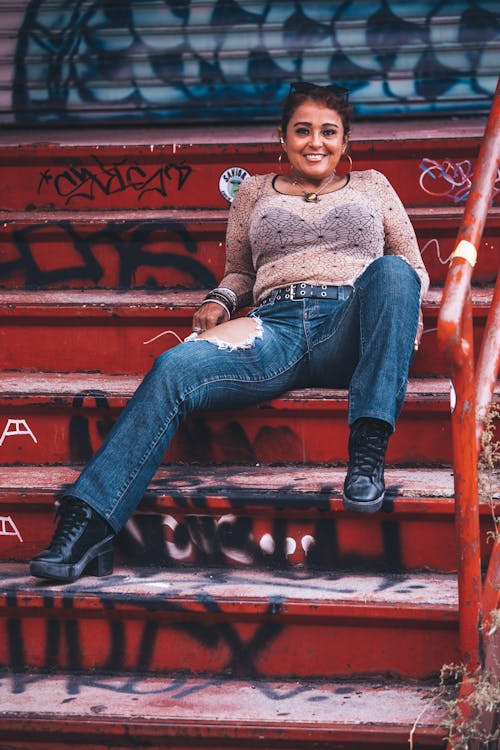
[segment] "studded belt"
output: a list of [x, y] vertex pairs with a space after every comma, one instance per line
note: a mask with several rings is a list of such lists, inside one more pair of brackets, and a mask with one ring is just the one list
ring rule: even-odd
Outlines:
[[259, 305], [267, 304], [281, 301], [298, 300], [305, 298], [344, 299], [348, 299], [351, 295], [353, 291], [353, 286], [318, 285], [314, 285], [302, 283], [295, 283], [287, 286], [275, 289], [266, 297], [259, 302]]

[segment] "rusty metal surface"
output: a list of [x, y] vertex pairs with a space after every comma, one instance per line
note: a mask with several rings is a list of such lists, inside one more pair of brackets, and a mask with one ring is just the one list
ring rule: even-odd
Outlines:
[[[117, 558], [129, 564], [150, 562], [167, 567], [175, 564], [238, 567], [264, 567], [285, 568], [299, 565], [309, 569], [415, 570], [424, 568], [449, 572], [457, 570], [452, 471], [448, 469], [390, 468], [386, 471], [386, 497], [380, 514], [362, 516], [346, 513], [341, 498], [345, 468], [319, 466], [297, 467], [232, 466], [228, 467], [174, 465], [160, 470], [152, 481], [146, 497], [131, 523], [122, 531], [117, 544]], [[78, 475], [77, 467], [0, 467], [0, 510], [4, 534], [0, 546], [0, 560], [27, 560], [46, 546], [53, 533], [55, 498], [65, 485], [72, 483]], [[480, 506], [482, 559], [486, 565], [491, 549], [487, 533], [492, 530], [491, 507], [486, 503]]]
[[[0, 584], [0, 597], [3, 605], [38, 608], [40, 600], [50, 594], [53, 598], [53, 607], [67, 607], [66, 597], [70, 596], [75, 607], [81, 606], [90, 608], [104, 606], [104, 600], [115, 599], [122, 607], [133, 609], [139, 602], [156, 603], [159, 610], [172, 611], [167, 601], [180, 598], [187, 603], [193, 612], [206, 610], [206, 601], [218, 600], [222, 611], [243, 611], [255, 613], [268, 611], [269, 615], [298, 615], [318, 609], [312, 617], [350, 616], [356, 607], [368, 611], [363, 615], [369, 619], [377, 619], [393, 609], [392, 617], [403, 621], [407, 619], [426, 620], [424, 608], [428, 608], [428, 622], [437, 621], [454, 622], [457, 611], [457, 587], [454, 575], [430, 573], [389, 573], [376, 575], [338, 571], [336, 575], [317, 573], [302, 574], [300, 570], [285, 572], [247, 570], [242, 571], [191, 569], [165, 570], [153, 567], [118, 567], [114, 574], [100, 579], [88, 575], [73, 583], [63, 585], [30, 577], [24, 565], [5, 563], [2, 567], [2, 580]], [[267, 607], [275, 601], [275, 610]]]
[[[25, 565], [1, 563], [0, 661], [12, 674], [0, 676], [0, 745], [26, 749], [36, 736], [39, 749], [77, 747], [165, 746], [242, 747], [279, 747], [317, 746], [377, 750], [408, 745], [408, 735], [417, 716], [416, 746], [442, 746], [443, 731], [436, 727], [442, 709], [423, 686], [357, 683], [338, 686], [331, 675], [349, 677], [390, 671], [417, 679], [438, 672], [443, 661], [459, 662], [457, 592], [455, 578], [411, 571], [415, 568], [455, 569], [450, 470], [437, 468], [452, 461], [448, 380], [420, 377], [445, 374], [445, 359], [436, 353], [436, 317], [441, 292], [432, 289], [425, 306], [427, 331], [415, 363], [405, 409], [390, 447], [390, 463], [426, 463], [427, 469], [388, 469], [389, 494], [381, 513], [363, 519], [344, 512], [340, 502], [343, 467], [254, 466], [271, 462], [346, 462], [346, 393], [316, 389], [292, 393], [255, 409], [188, 420], [166, 459], [234, 465], [198, 467], [185, 477], [182, 467], [162, 467], [141, 508], [118, 541], [116, 573], [109, 579], [85, 578], [67, 587], [28, 579]], [[146, 352], [141, 342], [174, 323], [187, 333], [194, 305], [222, 268], [226, 202], [217, 191], [220, 172], [237, 162], [255, 172], [276, 169], [277, 138], [265, 128], [176, 132], [144, 130], [62, 133], [23, 133], [17, 143], [0, 133], [4, 232], [0, 268], [7, 285], [75, 286], [88, 286], [86, 292], [5, 292], [2, 343], [13, 370], [55, 368], [53, 374], [8, 372], [0, 377], [1, 460], [5, 463], [83, 463], [90, 457], [138, 382], [137, 375], [107, 376], [97, 373], [60, 373], [64, 369], [89, 370], [88, 352], [109, 351], [109, 364], [133, 360], [136, 375], [168, 344], [165, 338]], [[481, 128], [473, 121], [405, 125], [364, 123], [353, 143], [354, 169], [379, 168], [394, 183], [416, 224], [423, 255], [434, 283], [441, 284], [452, 245], [451, 230], [470, 185]], [[0, 478], [0, 558], [29, 556], [51, 535], [53, 493], [74, 474], [75, 468], [14, 466]], [[498, 266], [498, 208], [492, 209], [474, 281], [491, 284]], [[474, 290], [474, 345], [479, 348], [491, 291]], [[481, 543], [473, 552], [486, 563], [491, 551], [485, 540], [492, 523], [485, 506], [481, 507]], [[498, 588], [489, 573], [484, 601], [498, 603]], [[27, 267], [20, 265], [13, 232], [20, 238]], [[271, 678], [302, 675], [302, 679], [275, 684]], [[174, 671], [156, 680], [142, 672]], [[121, 293], [92, 290], [99, 286], [121, 287]], [[192, 291], [159, 290], [177, 283]], [[311, 688], [311, 674], [327, 679]], [[151, 287], [147, 292], [122, 292], [133, 287]], [[197, 438], [211, 429], [210, 445]], [[248, 682], [227, 679], [235, 674], [248, 676]], [[49, 676], [50, 669], [72, 673]]]
[[[478, 448], [476, 376], [481, 384], [483, 407], [485, 390], [492, 392], [498, 369], [498, 331], [488, 330], [487, 350], [489, 359], [494, 358], [495, 366], [477, 375], [474, 370], [474, 351], [471, 294], [470, 287], [473, 270], [471, 262], [463, 257], [456, 257], [452, 261], [444, 290], [438, 325], [438, 338], [450, 364], [457, 403], [452, 418], [459, 568], [460, 618], [460, 636], [462, 660], [471, 673], [481, 665], [481, 622], [482, 588], [480, 561], [477, 460]], [[477, 250], [493, 195], [500, 159], [500, 82], [499, 78], [478, 159], [477, 169], [465, 207], [463, 220], [458, 233], [457, 246], [462, 240], [470, 243]]]
[[[185, 461], [208, 464], [213, 463], [337, 463], [346, 461], [348, 433], [346, 392], [330, 389], [305, 389], [289, 392], [280, 398], [237, 411], [197, 413], [190, 416], [177, 432], [166, 455], [166, 461]], [[17, 373], [2, 373], [0, 377], [0, 423], [6, 434], [2, 446], [2, 463], [7, 464], [81, 463], [87, 461], [109, 430], [140, 380], [135, 376], [105, 376], [97, 374], [23, 373], [22, 380]], [[451, 462], [449, 382], [437, 379], [415, 379], [410, 381], [405, 404], [396, 432], [389, 444], [388, 463], [404, 464], [427, 463], [431, 466]]]
[[[483, 593], [484, 630], [490, 646], [490, 658], [492, 663], [496, 659], [495, 669], [498, 671], [500, 664], [498, 658], [500, 655], [500, 630], [495, 620], [495, 616], [500, 607], [500, 541], [497, 536], [493, 543], [488, 572], [485, 582]], [[496, 651], [491, 651], [493, 645]]]
[[[463, 240], [470, 242], [477, 250], [484, 228], [492, 198], [500, 160], [500, 80], [499, 78], [478, 159], [477, 169], [473, 179], [472, 188], [466, 200], [463, 220], [458, 231], [457, 244]], [[440, 315], [439, 332], [442, 347], [448, 352], [449, 359], [460, 366], [463, 361], [461, 323], [464, 308], [472, 276], [472, 265], [463, 258], [455, 258], [452, 262], [445, 286]]]
[[[212, 288], [223, 275], [225, 259], [224, 246], [227, 209], [218, 211], [144, 210], [66, 212], [62, 214], [44, 211], [0, 212], [0, 287], [5, 288], [116, 288], [123, 289], [141, 287], [156, 289], [179, 286], [193, 289]], [[408, 212], [415, 229], [423, 258], [433, 284], [443, 285], [448, 268], [448, 260], [455, 246], [456, 229], [462, 213], [461, 205], [410, 208]], [[479, 258], [474, 273], [474, 284], [490, 284], [495, 281], [500, 255], [500, 207], [492, 207], [479, 250]]]
[[[118, 293], [114, 290], [95, 290], [3, 290], [0, 299], [0, 310], [6, 318], [22, 315], [39, 315], [44, 313], [55, 318], [71, 314], [74, 318], [92, 316], [102, 310], [102, 314], [120, 317], [144, 317], [156, 311], [180, 311], [191, 316], [206, 292], [174, 289], [156, 290], [129, 290]], [[483, 313], [487, 312], [492, 302], [493, 292], [488, 288], [475, 288], [472, 293], [472, 303], [474, 308]], [[442, 290], [438, 288], [430, 288], [425, 298], [425, 304], [431, 309], [438, 310], [442, 297]]]
[[[278, 138], [270, 133], [262, 140], [252, 143], [250, 127], [247, 142], [208, 142], [171, 142], [162, 132], [156, 140], [153, 132], [137, 144], [137, 138], [124, 136], [120, 141], [115, 137], [104, 136], [101, 142], [59, 137], [51, 142], [41, 141], [37, 135], [21, 144], [6, 140], [0, 149], [4, 178], [0, 187], [0, 202], [5, 210], [62, 210], [172, 208], [224, 208], [228, 206], [218, 189], [219, 178], [228, 167], [239, 166], [253, 174], [277, 170]], [[397, 135], [397, 129], [392, 124], [382, 135], [356, 139], [354, 129], [352, 151], [356, 170], [375, 168], [385, 173], [407, 205], [450, 205], [466, 191], [475, 167], [475, 155], [479, 138], [477, 133], [466, 132], [458, 139], [454, 133], [429, 138], [426, 125], [415, 124], [413, 136], [407, 141]], [[426, 172], [429, 185], [421, 190], [422, 169]], [[393, 138], [388, 135], [391, 129], [395, 131]]]
[[438, 673], [443, 660], [452, 662], [458, 656], [456, 577], [436, 574], [358, 574], [339, 571], [329, 574], [301, 571], [199, 569], [117, 568], [113, 575], [103, 579], [84, 576], [79, 581], [63, 586], [30, 578], [24, 565], [3, 564], [0, 591], [0, 664], [19, 673], [25, 669], [90, 669], [141, 672], [179, 672], [276, 677], [325, 677], [388, 673], [421, 679]]
[[480, 447], [482, 437], [485, 427], [489, 408], [492, 401], [494, 388], [498, 375], [500, 364], [500, 273], [497, 280], [493, 300], [491, 304], [485, 329], [482, 338], [482, 344], [477, 364], [476, 385], [476, 419], [477, 423], [476, 432], [478, 446]]
[[[172, 678], [65, 675], [51, 676], [26, 675], [15, 678], [6, 676], [1, 680], [2, 706], [0, 710], [0, 731], [5, 741], [26, 737], [45, 737], [44, 749], [56, 747], [57, 735], [63, 740], [71, 733], [71, 746], [87, 737], [92, 739], [91, 747], [100, 747], [100, 742], [142, 748], [142, 742], [152, 742], [148, 747], [177, 747], [184, 737], [198, 747], [229, 747], [314, 747], [319, 746], [333, 748], [374, 748], [403, 747], [408, 745], [408, 736], [416, 720], [415, 747], [439, 747], [446, 733], [441, 725], [445, 715], [444, 702], [436, 699], [429, 684], [401, 684], [386, 682], [340, 682], [236, 680], [207, 678]], [[452, 699], [453, 693], [449, 690], [442, 698]]]
[[[3, 349], [3, 364], [5, 369], [69, 372], [98, 370], [104, 373], [145, 373], [160, 353], [178, 344], [178, 340], [174, 334], [167, 334], [149, 344], [143, 344], [167, 329], [184, 339], [191, 332], [192, 316], [204, 295], [204, 291], [172, 290], [146, 290], [116, 291], [88, 289], [31, 291], [3, 290], [0, 301], [0, 314], [2, 321], [0, 332], [0, 345]], [[413, 376], [442, 376], [447, 374], [446, 362], [437, 349], [436, 334], [437, 316], [441, 294], [440, 289], [432, 288], [427, 296], [424, 305], [424, 335], [411, 372]], [[474, 335], [479, 346], [491, 298], [491, 289], [476, 289], [474, 293]]]
[[[317, 466], [300, 467], [291, 465], [286, 467], [233, 466], [229, 467], [199, 466], [176, 466], [160, 469], [149, 487], [164, 508], [215, 513], [236, 508], [230, 502], [260, 506], [263, 512], [274, 513], [283, 509], [282, 503], [287, 503], [287, 512], [304, 512], [310, 508], [312, 512], [331, 510], [339, 511], [345, 469], [341, 467]], [[387, 468], [386, 473], [386, 485], [397, 488], [398, 503], [390, 512], [401, 510], [434, 514], [448, 514], [450, 510], [449, 500], [453, 499], [453, 475], [451, 469], [429, 468]], [[21, 467], [0, 467], [0, 503], [5, 502], [11, 492], [17, 492], [17, 503], [30, 502], [30, 493], [52, 498], [63, 485], [74, 482], [80, 470], [76, 467], [45, 467], [41, 466]]]
[[[482, 588], [480, 554], [477, 463], [478, 457], [476, 435], [475, 388], [473, 356], [472, 349], [461, 367], [453, 366], [453, 381], [455, 386], [457, 403], [452, 415], [452, 431], [456, 504], [456, 515], [458, 550], [458, 581], [460, 596], [460, 635], [462, 659], [468, 670], [472, 672], [480, 665], [480, 654], [481, 600]], [[470, 300], [465, 308], [462, 328], [465, 341], [472, 343], [472, 315]]]
[[222, 276], [225, 262], [224, 239], [228, 209], [221, 211], [164, 211], [68, 212], [63, 214], [42, 212], [15, 214], [7, 212], [0, 213], [0, 285], [5, 288], [102, 288], [127, 289], [133, 288], [170, 289], [177, 286], [189, 289], [202, 289], [213, 288]]
[[[29, 129], [3, 127], [0, 131], [0, 145], [15, 148], [35, 143], [61, 145], [108, 143], [148, 146], [152, 143], [217, 145], [239, 143], [246, 145], [274, 142], [276, 138], [276, 126], [266, 123], [238, 124], [238, 125], [214, 123], [199, 125], [187, 124], [180, 127], [168, 123], [159, 126], [135, 124], [130, 128], [109, 127], [105, 128], [91, 127], [76, 130], [45, 128], [41, 131]], [[407, 143], [416, 140], [432, 144], [436, 140], [461, 143], [465, 139], [472, 138], [479, 146], [487, 117], [474, 115], [465, 117], [453, 117], [452, 123], [449, 117], [423, 120], [396, 120], [388, 119], [358, 122], [352, 134], [353, 140], [360, 143], [378, 141], [393, 144], [395, 140]]]

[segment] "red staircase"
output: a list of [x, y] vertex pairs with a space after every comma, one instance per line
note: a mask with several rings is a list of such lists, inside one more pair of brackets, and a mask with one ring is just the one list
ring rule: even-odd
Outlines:
[[[306, 389], [242, 411], [193, 415], [180, 430], [138, 511], [118, 539], [118, 563], [112, 578], [85, 577], [65, 587], [29, 578], [25, 562], [48, 541], [53, 529], [53, 501], [97, 447], [157, 354], [177, 341], [172, 334], [144, 344], [166, 328], [186, 336], [195, 306], [223, 272], [226, 202], [217, 189], [222, 172], [237, 165], [253, 173], [277, 169], [277, 140], [271, 127], [97, 131], [0, 133], [2, 227], [0, 254], [3, 371], [0, 386], [0, 748], [226, 748], [349, 748], [353, 750], [445, 747], [448, 699], [457, 695], [456, 687], [438, 688], [441, 665], [460, 662], [459, 619], [450, 394], [447, 363], [437, 347], [437, 320], [442, 290], [484, 128], [484, 120], [383, 124], [359, 123], [352, 149], [356, 169], [378, 168], [390, 178], [410, 211], [433, 285], [424, 303], [425, 335], [412, 369], [406, 404], [388, 452], [387, 498], [380, 513], [366, 517], [344, 512], [341, 501], [348, 435], [345, 391]], [[474, 274], [472, 300], [474, 339], [480, 344], [500, 257], [498, 197], [490, 210]], [[484, 501], [479, 507], [482, 567], [486, 569], [491, 550], [492, 508]]]

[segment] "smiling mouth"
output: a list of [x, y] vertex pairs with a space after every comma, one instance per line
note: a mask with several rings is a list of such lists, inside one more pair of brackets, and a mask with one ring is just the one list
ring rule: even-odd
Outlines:
[[309, 161], [320, 161], [326, 155], [320, 154], [304, 154], [304, 158], [305, 158]]

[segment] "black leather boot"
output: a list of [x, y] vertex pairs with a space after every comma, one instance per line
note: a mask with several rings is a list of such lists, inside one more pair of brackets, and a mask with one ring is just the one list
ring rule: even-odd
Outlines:
[[113, 571], [113, 544], [115, 533], [109, 524], [85, 502], [76, 498], [64, 498], [57, 512], [58, 524], [50, 545], [30, 562], [30, 573], [34, 576], [68, 582], [76, 580], [85, 571], [90, 574], [101, 576], [110, 575]]
[[351, 511], [371, 513], [379, 510], [382, 505], [385, 491], [384, 476], [384, 461], [389, 437], [392, 431], [392, 426], [383, 420], [368, 418], [360, 418], [352, 426], [348, 445], [349, 455], [349, 466], [344, 485], [343, 502], [346, 509]]

